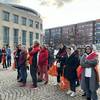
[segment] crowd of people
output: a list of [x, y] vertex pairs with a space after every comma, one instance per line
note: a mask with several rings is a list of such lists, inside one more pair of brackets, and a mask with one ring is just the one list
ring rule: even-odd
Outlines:
[[31, 87], [36, 88], [37, 86], [37, 82], [42, 82], [43, 80], [45, 85], [46, 84], [48, 83], [48, 60], [49, 56], [47, 47], [45, 46], [47, 45], [43, 45], [39, 46], [41, 45], [37, 42], [35, 42], [34, 45], [27, 50], [25, 47], [25, 46], [18, 45], [15, 50], [14, 53], [14, 61], [16, 66], [17, 72], [17, 78], [18, 82], [19, 82], [23, 83], [21, 84], [22, 88], [24, 86], [26, 86], [27, 78], [27, 69], [31, 70], [30, 71], [30, 74], [32, 78], [32, 81], [33, 83]]
[[[34, 45], [27, 50], [26, 47], [20, 44], [17, 46], [16, 47], [13, 54], [14, 56], [14, 64], [17, 70], [17, 81], [21, 83], [20, 86], [22, 87], [26, 86], [27, 80], [27, 70], [30, 70], [30, 74], [32, 79], [32, 88], [37, 88], [38, 86], [38, 82], [44, 82], [45, 85], [48, 84], [49, 79], [48, 76], [48, 70], [55, 60], [56, 61], [58, 66], [57, 67], [57, 83], [59, 84], [61, 80], [60, 79], [62, 75], [68, 80], [70, 84], [70, 88], [68, 89], [66, 93], [72, 97], [74, 97], [76, 94], [76, 87], [80, 85], [82, 90], [84, 91], [84, 94], [81, 96], [86, 96], [86, 100], [98, 100], [97, 91], [97, 90], [99, 87], [99, 77], [97, 67], [99, 60], [98, 62], [98, 57], [97, 53], [93, 50], [92, 46], [87, 46], [83, 49], [84, 48], [79, 48], [67, 47], [63, 44], [62, 43], [59, 45], [59, 49], [57, 54], [56, 55], [55, 59], [52, 57], [54, 57], [53, 53], [50, 53], [50, 51], [47, 45], [40, 45], [36, 40], [34, 44]], [[11, 66], [11, 50], [9, 46], [5, 47], [7, 48], [2, 48], [2, 50], [0, 50], [0, 62], [2, 62], [3, 68], [9, 68], [7, 67]], [[77, 74], [77, 70], [80, 66], [80, 75]]]
[[[85, 93], [81, 96], [86, 96], [86, 100], [98, 100], [97, 91], [97, 90], [99, 87], [99, 75], [97, 67], [99, 60], [98, 62], [98, 57], [97, 53], [93, 50], [92, 46], [86, 46], [84, 49], [80, 48], [75, 49], [75, 50], [71, 47], [67, 47], [67, 48], [62, 44], [60, 44], [60, 47], [59, 52], [58, 52], [56, 57], [58, 62], [60, 63], [60, 67], [58, 67], [58, 71], [57, 82], [60, 83], [60, 78], [64, 73], [64, 77], [69, 81], [70, 85], [70, 89], [68, 89], [67, 94], [71, 96], [72, 97], [74, 97], [76, 94], [76, 89], [77, 85], [79, 85], [80, 83], [81, 88], [84, 92]], [[77, 70], [80, 66], [80, 70], [79, 71], [80, 75], [78, 77], [78, 74]]]

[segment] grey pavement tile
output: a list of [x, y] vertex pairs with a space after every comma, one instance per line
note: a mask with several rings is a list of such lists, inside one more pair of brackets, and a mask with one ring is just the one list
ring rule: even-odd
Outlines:
[[[86, 100], [86, 99], [81, 97], [82, 93], [79, 87], [77, 90], [77, 95], [75, 97], [71, 97], [68, 95], [66, 95], [65, 91], [61, 91], [57, 85], [56, 86], [52, 84], [52, 82], [47, 85], [42, 84], [44, 83], [39, 83], [38, 86], [38, 88], [36, 89], [29, 88], [28, 86], [24, 88], [23, 87], [19, 87], [18, 83], [16, 81], [16, 71], [13, 71], [9, 69], [10, 70], [0, 70], [0, 100]], [[28, 85], [32, 84], [31, 83], [31, 78], [29, 72], [28, 74]], [[100, 96], [100, 88], [98, 91], [98, 95]]]

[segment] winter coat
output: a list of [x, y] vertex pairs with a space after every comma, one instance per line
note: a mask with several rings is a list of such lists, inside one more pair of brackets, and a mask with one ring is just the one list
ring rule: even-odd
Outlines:
[[48, 50], [46, 49], [42, 49], [39, 53], [39, 57], [38, 64], [39, 66], [48, 65]]
[[40, 50], [39, 46], [34, 46], [31, 52], [29, 53], [32, 58], [32, 67], [36, 68], [37, 66], [37, 57], [38, 53]]
[[2, 60], [2, 50], [0, 48], [0, 64]]
[[6, 49], [6, 54], [7, 56], [11, 56], [11, 49], [9, 48]]
[[80, 61], [78, 55], [77, 55], [74, 53], [72, 53], [71, 56], [69, 56], [66, 62], [66, 67], [64, 69], [64, 74], [65, 78], [67, 78], [69, 80], [76, 80], [77, 78], [77, 71], [76, 70], [79, 65], [80, 65]]
[[99, 86], [98, 78], [98, 74], [95, 68], [97, 66], [98, 62], [98, 60], [97, 59], [87, 60], [86, 57], [88, 55], [84, 54], [80, 62], [81, 67], [82, 65], [83, 71], [81, 75], [81, 88], [85, 91], [86, 90], [85, 77], [85, 68], [91, 68], [91, 74], [92, 72], [89, 82], [90, 80], [89, 84], [90, 82], [89, 87], [90, 85], [90, 90], [93, 91], [97, 90]]
[[15, 51], [15, 58], [18, 62], [20, 54], [21, 50], [22, 49], [17, 49], [19, 50]]
[[5, 49], [3, 50], [2, 48], [2, 64], [6, 63], [6, 50]]
[[48, 64], [50, 64], [51, 65], [54, 60], [54, 50], [51, 48], [52, 49], [48, 49]]
[[29, 64], [32, 65], [32, 58], [33, 60], [32, 56], [28, 55], [30, 56], [28, 56]]
[[30, 52], [32, 51], [32, 47], [28, 48], [28, 50], [27, 59], [29, 64], [32, 65], [32, 56], [30, 56]]
[[18, 62], [19, 60], [19, 66], [26, 66], [26, 62], [27, 54], [25, 51], [21, 51], [20, 54]]
[[66, 62], [68, 58], [67, 53], [65, 48], [61, 49], [60, 49], [57, 54], [56, 56], [57, 62], [61, 63], [60, 64], [60, 69], [63, 69], [66, 64]]

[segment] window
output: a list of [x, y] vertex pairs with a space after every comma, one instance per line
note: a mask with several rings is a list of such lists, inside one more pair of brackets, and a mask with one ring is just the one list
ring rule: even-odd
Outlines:
[[3, 30], [3, 42], [4, 46], [8, 44], [9, 44], [9, 27], [5, 27], [4, 25]]
[[13, 22], [18, 24], [18, 22], [19, 16], [17, 15], [13, 15]]
[[39, 22], [36, 21], [35, 24], [37, 29], [39, 29]]
[[32, 27], [33, 27], [33, 20], [29, 19], [29, 26]]
[[39, 39], [39, 33], [36, 33], [36, 39]]
[[40, 24], [40, 28], [42, 31], [43, 28], [42, 24]]
[[26, 25], [26, 18], [24, 17], [22, 17], [22, 25]]
[[30, 39], [30, 46], [34, 45], [33, 44], [33, 32], [30, 32], [29, 36], [30, 34], [29, 39], [30, 37], [29, 41]]
[[22, 45], [26, 45], [26, 31], [24, 30], [22, 30]]
[[14, 29], [14, 44], [17, 45], [18, 45], [18, 34], [19, 30], [18, 29]]
[[3, 11], [3, 20], [8, 21], [9, 21], [9, 12]]

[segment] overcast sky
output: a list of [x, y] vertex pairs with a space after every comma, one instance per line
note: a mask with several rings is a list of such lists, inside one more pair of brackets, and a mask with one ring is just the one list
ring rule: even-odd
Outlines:
[[43, 23], [44, 29], [54, 27], [61, 26], [65, 25], [72, 24], [80, 22], [92, 20], [99, 19], [100, 17], [100, 0], [0, 0], [1, 1], [7, 1], [11, 2], [16, 1], [20, 1], [20, 4], [34, 9], [38, 11], [41, 15], [43, 19]]

